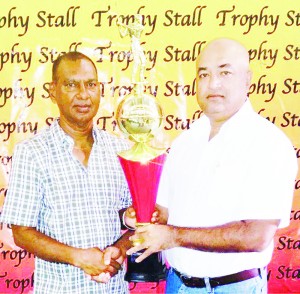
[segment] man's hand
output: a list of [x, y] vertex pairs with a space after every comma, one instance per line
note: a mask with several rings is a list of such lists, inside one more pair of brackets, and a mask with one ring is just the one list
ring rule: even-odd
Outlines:
[[[168, 210], [162, 206], [156, 205], [155, 210], [152, 215], [151, 219], [151, 223], [155, 224], [157, 223], [161, 224], [165, 224], [167, 223], [168, 215]], [[129, 227], [135, 229], [137, 220], [136, 219], [136, 213], [134, 208], [132, 207], [134, 206], [129, 206], [124, 213], [124, 223]]]
[[126, 254], [125, 249], [120, 248], [114, 245], [113, 245], [106, 248], [103, 253], [105, 254], [103, 256], [104, 264], [109, 265], [111, 264], [112, 260], [116, 261], [119, 265], [123, 264], [124, 261], [126, 257]]
[[155, 210], [152, 215], [151, 222], [151, 223], [156, 224], [167, 224], [168, 216], [168, 209], [164, 207], [157, 204], [156, 203]]
[[134, 208], [132, 207], [134, 206], [129, 206], [124, 213], [123, 220], [125, 225], [130, 228], [135, 229], [136, 227], [136, 213]]
[[124, 261], [126, 256], [126, 253], [121, 250], [120, 248], [113, 246], [108, 246], [103, 252], [103, 254], [102, 263], [108, 267], [117, 262], [120, 266], [117, 271], [109, 272], [105, 271], [96, 276], [91, 276], [91, 279], [97, 282], [100, 282], [105, 283], [109, 282], [110, 278], [116, 274], [121, 267], [121, 265]]
[[143, 226], [137, 228], [134, 235], [130, 237], [130, 240], [134, 242], [136, 240], [144, 240], [141, 244], [133, 247], [128, 250], [127, 253], [129, 255], [141, 250], [146, 249], [136, 260], [136, 262], [140, 262], [153, 253], [172, 248], [177, 246], [176, 241], [176, 228], [166, 225], [151, 224]]
[[94, 276], [99, 276], [102, 272], [109, 273], [111, 277], [112, 276], [116, 274], [120, 268], [122, 266], [116, 260], [112, 259], [110, 259], [109, 263], [105, 263], [105, 254], [98, 248], [90, 248], [88, 249], [82, 249], [78, 252], [78, 256], [76, 266], [77, 266], [83, 270], [87, 275]]
[[[128, 230], [128, 231], [123, 234], [115, 243], [110, 246], [107, 247], [103, 252], [103, 256], [102, 263], [108, 267], [113, 267], [118, 270], [121, 268], [121, 265], [124, 261], [126, 257], [126, 250], [127, 250], [131, 247], [131, 243], [129, 239], [129, 237], [133, 235], [133, 231]], [[110, 277], [111, 277], [117, 273], [117, 271], [109, 271], [111, 272], [104, 271], [103, 273], [97, 276], [90, 277], [94, 280], [98, 282], [103, 282], [105, 283], [109, 281]], [[120, 266], [116, 268], [114, 265], [116, 263]]]

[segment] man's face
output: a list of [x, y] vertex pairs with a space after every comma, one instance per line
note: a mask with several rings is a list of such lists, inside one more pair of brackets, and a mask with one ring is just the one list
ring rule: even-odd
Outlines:
[[231, 117], [235, 113], [239, 110], [247, 98], [247, 93], [250, 85], [251, 73], [248, 68], [247, 54], [243, 50], [237, 46], [237, 48], [228, 46], [223, 46], [222, 43], [213, 45], [208, 48], [198, 57], [197, 64], [197, 97], [199, 105], [204, 112], [211, 120], [220, 122], [225, 121]]
[[94, 67], [90, 61], [85, 59], [79, 59], [74, 61], [70, 60], [65, 60], [60, 63], [57, 72], [57, 81], [52, 83], [50, 90], [52, 100], [57, 104], [60, 112], [60, 119], [61, 123], [66, 123], [76, 129], [76, 126], [83, 127], [92, 122], [94, 117], [97, 113], [100, 101], [100, 95], [99, 84], [97, 80], [97, 74]]

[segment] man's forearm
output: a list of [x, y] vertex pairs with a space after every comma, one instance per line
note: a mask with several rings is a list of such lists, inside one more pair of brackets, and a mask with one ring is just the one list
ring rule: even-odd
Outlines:
[[12, 228], [15, 244], [42, 259], [53, 262], [67, 263], [70, 264], [75, 265], [75, 255], [80, 249], [69, 246], [65, 244], [61, 243], [50, 237], [38, 231], [34, 227], [29, 227], [17, 226], [13, 225]]
[[152, 224], [147, 226], [137, 228], [136, 232], [130, 240], [144, 239], [143, 243], [128, 249], [127, 254], [131, 255], [135, 252], [146, 249], [135, 261], [139, 263], [152, 253], [176, 247], [183, 247], [201, 251], [226, 253], [233, 252], [255, 252], [264, 250], [270, 243], [273, 238], [279, 224], [279, 220], [244, 220], [228, 223], [223, 225], [206, 228], [187, 228], [169, 225]]
[[174, 235], [176, 247], [184, 247], [203, 251], [216, 252], [251, 252], [262, 251], [268, 246], [275, 234], [279, 221], [277, 220], [247, 220], [241, 221], [233, 222], [220, 226], [208, 228], [191, 228], [171, 227], [170, 230], [175, 230]]

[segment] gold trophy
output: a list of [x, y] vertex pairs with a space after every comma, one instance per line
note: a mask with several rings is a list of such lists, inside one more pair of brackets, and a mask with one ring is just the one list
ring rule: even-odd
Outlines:
[[[154, 96], [144, 93], [144, 87], [146, 83], [144, 75], [146, 60], [143, 50], [140, 44], [140, 37], [143, 30], [142, 19], [141, 15], [135, 15], [134, 22], [130, 25], [125, 25], [118, 20], [119, 31], [122, 37], [129, 35], [131, 39], [131, 52], [133, 55], [133, 68], [131, 80], [134, 89], [121, 101], [116, 112], [116, 120], [121, 131], [127, 135], [130, 140], [134, 142], [133, 148], [119, 153], [118, 156], [128, 183], [132, 198], [133, 206], [136, 212], [137, 224], [138, 226], [150, 224], [152, 214], [155, 209], [156, 198], [159, 181], [166, 155], [165, 149], [153, 148], [149, 143], [154, 137], [155, 132], [159, 129], [162, 124], [163, 118], [162, 109]], [[158, 282], [165, 279], [167, 271], [161, 257], [161, 253], [156, 253], [151, 255], [139, 264], [134, 261], [142, 252], [137, 252], [127, 258], [127, 271], [124, 279], [130, 282]]]

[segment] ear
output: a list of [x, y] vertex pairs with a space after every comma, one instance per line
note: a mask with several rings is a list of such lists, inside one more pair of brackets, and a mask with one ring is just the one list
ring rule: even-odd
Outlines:
[[246, 76], [247, 74], [246, 79], [246, 84], [247, 88], [250, 88], [251, 84], [252, 77], [253, 75], [253, 73], [250, 69], [248, 70]]
[[52, 102], [56, 104], [57, 103], [56, 98], [56, 86], [55, 82], [51, 82], [50, 85], [49, 91], [50, 97]]

